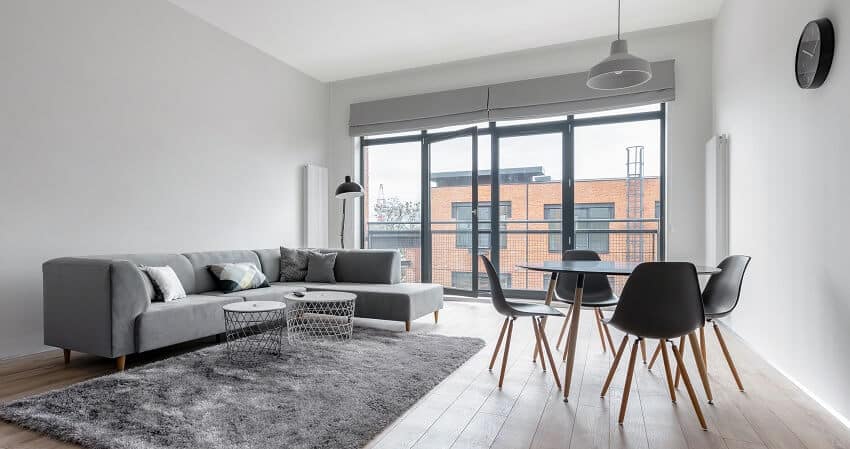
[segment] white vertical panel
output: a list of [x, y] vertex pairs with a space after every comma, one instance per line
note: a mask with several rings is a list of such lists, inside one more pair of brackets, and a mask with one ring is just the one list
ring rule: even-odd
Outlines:
[[308, 163], [305, 167], [305, 196], [304, 200], [305, 220], [305, 246], [311, 248], [322, 248], [327, 247], [328, 227], [328, 168]]
[[706, 174], [706, 263], [710, 265], [716, 265], [729, 254], [729, 170], [728, 161], [729, 143], [728, 136], [723, 135], [714, 137], [707, 142], [705, 158]]

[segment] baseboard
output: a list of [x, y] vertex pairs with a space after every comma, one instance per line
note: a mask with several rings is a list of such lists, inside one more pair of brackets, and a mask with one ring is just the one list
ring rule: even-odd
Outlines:
[[777, 365], [768, 359], [762, 356], [760, 352], [730, 326], [723, 321], [718, 320], [727, 331], [735, 335], [747, 348], [760, 357], [769, 365], [787, 379], [830, 414], [838, 420], [841, 424], [850, 429], [850, 419], [844, 416], [798, 381]]

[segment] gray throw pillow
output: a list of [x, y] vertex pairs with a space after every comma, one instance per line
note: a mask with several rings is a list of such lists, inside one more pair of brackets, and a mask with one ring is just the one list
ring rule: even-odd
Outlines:
[[334, 273], [334, 269], [337, 253], [326, 253], [326, 254], [311, 252], [308, 257], [308, 264], [306, 278], [306, 282], [329, 283], [336, 283]]
[[312, 251], [300, 249], [293, 249], [284, 247], [280, 247], [281, 258], [280, 259], [280, 282], [302, 282], [306, 279], [308, 264], [308, 256]]

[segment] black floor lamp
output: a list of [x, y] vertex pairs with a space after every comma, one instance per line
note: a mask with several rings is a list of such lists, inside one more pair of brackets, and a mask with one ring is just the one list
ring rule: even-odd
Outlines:
[[340, 242], [341, 248], [344, 248], [344, 235], [345, 227], [346, 205], [347, 199], [352, 198], [351, 199], [364, 196], [363, 186], [351, 180], [351, 176], [345, 176], [345, 181], [336, 188], [335, 195], [337, 199], [343, 199], [342, 208], [342, 216], [340, 236]]

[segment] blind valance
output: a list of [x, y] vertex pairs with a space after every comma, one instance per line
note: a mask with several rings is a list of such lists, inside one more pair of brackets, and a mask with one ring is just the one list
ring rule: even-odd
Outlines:
[[652, 63], [653, 78], [645, 84], [628, 89], [613, 91], [603, 91], [591, 89], [586, 86], [587, 72], [525, 80], [512, 82], [352, 104], [350, 108], [349, 135], [354, 136], [399, 132], [473, 123], [495, 120], [516, 119], [571, 114], [629, 107], [675, 100], [675, 65], [673, 60]]

